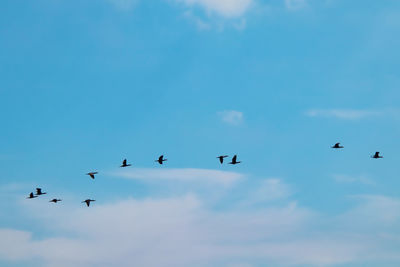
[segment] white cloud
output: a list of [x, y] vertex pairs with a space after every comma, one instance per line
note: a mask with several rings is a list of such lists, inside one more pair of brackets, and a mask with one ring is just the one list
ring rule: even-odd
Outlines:
[[125, 171], [120, 171], [112, 173], [112, 175], [132, 179], [138, 179], [146, 181], [152, 180], [165, 181], [173, 181], [188, 182], [219, 184], [227, 186], [232, 184], [240, 179], [244, 177], [242, 174], [235, 172], [217, 170], [207, 169], [183, 168], [175, 169], [161, 169], [139, 168], [133, 168]]
[[341, 119], [353, 120], [382, 115], [382, 112], [378, 111], [368, 110], [343, 109], [313, 109], [308, 111], [307, 110], [306, 115], [312, 117], [329, 117]]
[[217, 113], [223, 122], [224, 122], [231, 125], [239, 125], [243, 122], [244, 118], [243, 113], [239, 111], [231, 110], [225, 110], [227, 111], [222, 111]]
[[228, 18], [232, 18], [239, 17], [245, 14], [250, 8], [254, 0], [176, 0], [177, 2], [182, 3], [190, 7], [194, 6], [198, 6], [203, 8], [210, 14], [216, 14]]
[[32, 253], [26, 253], [33, 250], [30, 248], [31, 244], [29, 244], [33, 234], [27, 232], [10, 229], [0, 229], [0, 234], [2, 241], [0, 241], [0, 259], [11, 260], [19, 261], [29, 259], [32, 257]]
[[292, 10], [297, 10], [305, 7], [307, 3], [306, 0], [285, 0], [285, 5], [287, 9]]

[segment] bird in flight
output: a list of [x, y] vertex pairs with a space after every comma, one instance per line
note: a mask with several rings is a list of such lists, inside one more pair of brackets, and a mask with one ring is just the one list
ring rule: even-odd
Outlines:
[[335, 145], [330, 148], [338, 149], [345, 148], [339, 144], [341, 143], [336, 143]]
[[93, 179], [95, 179], [95, 174], [98, 174], [98, 172], [90, 172], [86, 174], [88, 175]]
[[372, 156], [371, 157], [375, 159], [382, 158], [384, 157], [380, 155], [380, 152], [374, 152], [376, 153]]
[[81, 202], [82, 203], [86, 203], [86, 204], [88, 208], [90, 206], [90, 202], [96, 201], [97, 200], [87, 199]]
[[32, 191], [29, 196], [29, 197], [26, 198], [28, 199], [32, 199], [38, 197], [34, 195]]
[[127, 164], [127, 159], [124, 159], [122, 165], [119, 167], [126, 167], [131, 166], [131, 164]]
[[237, 155], [234, 155], [231, 162], [228, 163], [234, 165], [242, 162], [238, 161], [237, 160]]
[[46, 192], [42, 192], [42, 189], [40, 188], [36, 188], [36, 194], [37, 196], [47, 194]]
[[219, 158], [220, 163], [223, 164], [224, 157], [225, 158], [229, 156], [226, 155], [222, 155], [224, 156], [220, 156], [216, 157]]
[[167, 161], [167, 159], [164, 159], [164, 155], [162, 155], [157, 159], [159, 160], [154, 160], [160, 164], [163, 164], [164, 161]]
[[56, 203], [63, 200], [60, 199], [53, 199], [48, 202], [52, 202]]

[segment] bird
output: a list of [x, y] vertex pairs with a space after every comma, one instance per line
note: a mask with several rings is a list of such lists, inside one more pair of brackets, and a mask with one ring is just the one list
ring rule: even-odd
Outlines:
[[93, 179], [95, 179], [95, 174], [98, 174], [98, 172], [90, 172], [86, 174], [88, 175]]
[[341, 143], [336, 143], [335, 145], [330, 148], [338, 149], [345, 148], [339, 144]]
[[37, 196], [47, 194], [46, 192], [42, 192], [42, 189], [40, 188], [36, 188], [36, 194]]
[[228, 163], [234, 165], [242, 162], [238, 161], [237, 160], [237, 155], [234, 155], [231, 162]]
[[154, 160], [160, 164], [163, 164], [164, 161], [167, 161], [167, 159], [164, 159], [164, 155], [162, 155], [157, 159], [159, 160]]
[[220, 163], [223, 164], [224, 157], [225, 158], [229, 156], [225, 155], [224, 156], [220, 156], [216, 157], [219, 158]]
[[81, 202], [82, 203], [86, 203], [86, 204], [88, 208], [90, 206], [90, 202], [96, 201], [97, 200], [87, 199]]
[[131, 164], [127, 164], [127, 159], [124, 159], [122, 165], [119, 167], [126, 167], [131, 166]]
[[53, 199], [48, 202], [52, 202], [56, 203], [63, 200], [60, 199]]
[[28, 199], [32, 199], [38, 197], [34, 195], [32, 191], [29, 196], [29, 197], [26, 198]]
[[376, 159], [382, 158], [384, 157], [380, 155], [380, 152], [374, 152], [376, 153], [372, 156], [370, 157]]

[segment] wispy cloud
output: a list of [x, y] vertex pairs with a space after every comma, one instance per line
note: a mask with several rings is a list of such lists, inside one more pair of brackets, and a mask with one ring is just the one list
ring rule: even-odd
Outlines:
[[189, 7], [197, 6], [205, 9], [207, 13], [212, 14], [216, 14], [223, 17], [228, 18], [234, 18], [242, 16], [248, 11], [253, 3], [253, 0], [175, 0], [179, 3], [181, 3]]
[[359, 202], [360, 203], [356, 207], [340, 216], [343, 225], [350, 225], [355, 228], [359, 228], [361, 230], [367, 230], [378, 229], [383, 232], [388, 229], [398, 229], [400, 221], [400, 201], [399, 199], [381, 195], [354, 195], [349, 197]]
[[240, 179], [244, 177], [242, 174], [235, 172], [217, 170], [207, 169], [183, 168], [171, 169], [161, 169], [139, 168], [133, 168], [128, 171], [119, 171], [112, 173], [112, 175], [130, 179], [138, 179], [146, 181], [150, 180], [167, 181], [194, 182], [217, 184], [219, 184], [227, 186], [232, 184]]
[[185, 17], [191, 21], [195, 23], [195, 24], [199, 30], [210, 30], [212, 26], [210, 23], [199, 17], [194, 14], [191, 10], [188, 10], [184, 12], [184, 17]]
[[297, 10], [303, 8], [307, 5], [307, 1], [305, 0], [283, 0], [285, 1], [285, 5], [287, 9], [292, 10]]
[[124, 10], [131, 10], [137, 3], [138, 5], [139, 0], [107, 0], [107, 1], [115, 6], [119, 9]]
[[366, 176], [363, 175], [359, 176], [353, 176], [340, 174], [336, 174], [332, 176], [334, 180], [339, 183], [359, 183], [369, 185], [374, 185], [375, 183], [374, 181]]
[[382, 115], [383, 113], [382, 111], [370, 110], [366, 110], [346, 109], [313, 109], [306, 111], [306, 115], [310, 117], [319, 117], [336, 118], [340, 119], [353, 120], [366, 118], [371, 117]]
[[243, 122], [244, 118], [244, 116], [242, 112], [233, 110], [225, 110], [227, 111], [222, 111], [217, 113], [219, 117], [220, 117], [222, 121], [228, 124], [238, 126], [236, 125], [240, 125]]
[[[247, 24], [246, 19], [246, 14], [250, 12], [255, 3], [255, 0], [172, 0], [182, 6], [187, 10], [183, 12], [183, 16], [196, 25], [199, 30], [208, 30], [215, 29], [218, 31], [222, 31], [228, 27], [240, 31], [245, 29]], [[199, 9], [203, 12], [198, 12]]]
[[266, 204], [273, 201], [279, 200], [286, 199], [292, 194], [292, 190], [290, 186], [285, 183], [280, 179], [276, 178], [267, 178], [269, 179], [264, 179], [254, 184], [256, 188], [252, 191], [250, 196], [247, 196], [245, 200], [241, 202], [241, 205], [247, 206], [252, 205], [262, 204]]
[[[176, 3], [182, 6], [186, 9], [183, 13], [183, 16], [195, 24], [199, 30], [208, 30], [215, 28], [221, 31], [228, 25], [240, 31], [245, 29], [247, 24], [246, 16], [252, 9], [260, 12], [260, 10], [269, 10], [271, 6], [264, 3], [258, 0], [168, 0], [169, 2]], [[140, 0], [105, 0], [121, 10], [130, 10], [138, 4]], [[288, 10], [295, 11], [307, 6], [307, 0], [281, 0]], [[196, 12], [196, 8], [203, 10], [202, 15]]]

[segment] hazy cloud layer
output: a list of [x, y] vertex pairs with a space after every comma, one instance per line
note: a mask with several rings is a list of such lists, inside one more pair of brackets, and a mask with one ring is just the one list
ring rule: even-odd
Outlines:
[[[268, 264], [276, 266], [298, 265], [319, 266], [375, 260], [389, 260], [393, 262], [400, 262], [400, 257], [395, 248], [400, 245], [400, 200], [384, 196], [374, 195], [353, 196], [349, 199], [357, 204], [338, 216], [327, 216], [300, 205], [293, 198], [290, 187], [278, 178], [260, 180], [259, 190], [250, 192], [237, 203], [226, 209], [216, 210], [207, 204], [207, 195], [197, 195], [189, 193], [177, 197], [137, 199], [130, 198], [120, 201], [101, 205], [96, 203], [90, 207], [72, 205], [67, 202], [49, 208], [47, 201], [21, 201], [19, 208], [25, 212], [27, 220], [37, 222], [43, 229], [51, 229], [50, 234], [39, 239], [34, 237], [32, 232], [13, 229], [0, 229], [0, 259], [15, 262], [26, 260], [40, 260], [44, 266], [215, 266], [256, 266]], [[165, 182], [179, 182], [183, 180], [165, 180]], [[47, 208], [48, 212], [40, 212]]]

